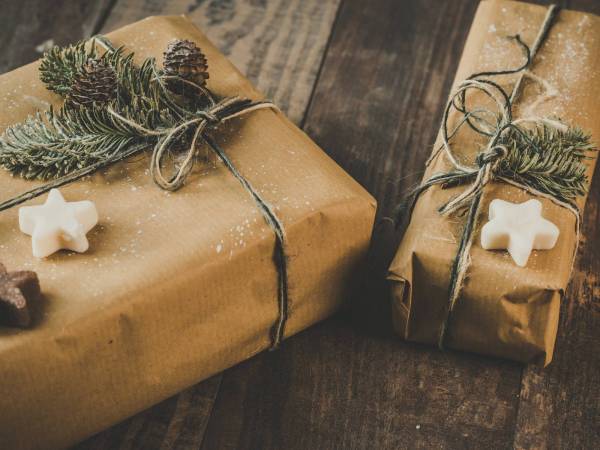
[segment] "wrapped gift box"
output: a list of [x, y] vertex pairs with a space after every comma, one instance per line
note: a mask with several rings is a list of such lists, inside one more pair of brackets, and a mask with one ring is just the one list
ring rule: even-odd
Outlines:
[[[501, 182], [492, 182], [484, 188], [479, 226], [475, 233], [466, 280], [450, 318], [445, 341], [446, 347], [503, 357], [524, 362], [536, 362], [546, 365], [551, 361], [557, 332], [560, 303], [570, 277], [577, 240], [576, 216], [569, 210], [541, 197], [544, 216], [560, 228], [560, 236], [553, 250], [533, 252], [526, 267], [518, 267], [505, 251], [486, 251], [479, 245], [481, 225], [486, 222], [490, 200], [498, 198], [518, 204], [534, 197], [520, 188]], [[464, 227], [465, 216], [452, 215], [448, 218], [439, 214], [438, 208], [467, 187], [461, 186], [445, 189], [437, 184], [421, 194], [415, 206], [405, 235], [389, 271], [392, 288], [394, 325], [397, 331], [404, 339], [437, 345], [446, 312], [451, 268]], [[600, 18], [593, 15], [561, 10], [530, 69], [543, 83], [537, 83], [526, 79], [513, 111], [516, 117], [556, 117], [591, 134], [591, 141], [597, 144], [600, 133], [600, 111], [597, 100], [600, 95]], [[454, 86], [474, 73], [510, 69], [523, 65], [523, 49], [506, 37], [518, 34], [530, 46], [534, 42], [548, 11], [546, 7], [518, 2], [492, 0], [480, 4], [466, 43]], [[452, 143], [462, 161], [471, 161], [481, 148], [473, 139], [473, 133], [458, 133]], [[435, 174], [447, 172], [453, 167], [441, 151], [426, 171], [424, 180]], [[493, 78], [505, 86], [515, 82], [519, 74]], [[587, 162], [587, 177], [591, 180], [596, 160], [593, 154]], [[471, 106], [486, 96], [473, 94]], [[584, 195], [576, 200], [582, 210], [586, 199]], [[547, 82], [552, 92], [545, 92], [543, 82]], [[439, 148], [442, 141], [439, 137], [434, 148]]]
[[[44, 297], [35, 310], [31, 329], [0, 328], [0, 448], [61, 448], [101, 430], [271, 346], [270, 330], [278, 318], [278, 273], [273, 260], [275, 236], [252, 197], [215, 157], [198, 164], [182, 189], [171, 194], [156, 187], [148, 173], [149, 157], [146, 153], [61, 189], [68, 201], [89, 199], [95, 202], [100, 214], [100, 223], [89, 236], [91, 248], [86, 254], [58, 253], [42, 261], [31, 257], [31, 239], [18, 231], [17, 207], [0, 214], [0, 260], [11, 270], [34, 270], [39, 276]], [[289, 316], [285, 328], [286, 338], [333, 313], [352, 289], [368, 247], [376, 207], [374, 199], [279, 111], [261, 110], [226, 123], [213, 136], [241, 172], [279, 216], [287, 237], [289, 292]], [[152, 17], [109, 34], [111, 41], [135, 53], [137, 61], [152, 55], [160, 61], [167, 43], [174, 38], [195, 41], [207, 56], [210, 72], [209, 87], [217, 96], [243, 96], [259, 100], [261, 96], [221, 53], [184, 17]], [[59, 100], [40, 83], [37, 62], [0, 76], [0, 130]], [[36, 184], [1, 172], [0, 185], [3, 197], [8, 198], [30, 189]]]

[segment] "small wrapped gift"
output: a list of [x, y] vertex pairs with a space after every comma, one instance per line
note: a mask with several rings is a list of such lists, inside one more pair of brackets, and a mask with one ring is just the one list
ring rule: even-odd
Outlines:
[[[81, 254], [60, 252], [41, 260], [31, 256], [31, 238], [19, 232], [17, 206], [0, 213], [0, 259], [9, 271], [24, 270], [37, 272], [44, 299], [33, 309], [30, 329], [0, 327], [0, 448], [62, 448], [113, 424], [269, 347], [333, 313], [351, 290], [368, 247], [376, 205], [372, 197], [278, 111], [262, 107], [234, 119], [227, 104], [198, 117], [196, 124], [211, 124], [227, 113], [229, 119], [204, 136], [223, 159], [213, 155], [195, 164], [176, 193], [160, 188], [152, 181], [150, 154], [146, 151], [61, 187], [65, 201], [93, 200], [98, 211], [99, 223], [89, 234], [89, 251]], [[152, 17], [107, 35], [112, 44], [134, 54], [136, 65], [149, 56], [161, 61], [169, 42], [180, 40], [171, 50], [172, 60], [167, 88], [180, 94], [207, 81], [202, 72], [206, 62], [211, 74], [206, 86], [216, 98], [243, 97], [258, 101], [262, 96], [192, 24], [183, 17]], [[0, 77], [2, 104], [0, 126], [2, 130], [53, 104], [60, 105], [63, 99], [44, 88], [36, 62]], [[86, 99], [101, 101], [112, 76], [106, 68], [93, 61], [84, 70], [100, 74], [90, 81], [80, 81], [68, 99], [84, 109]], [[15, 197], [44, 182], [29, 181], [0, 170], [2, 200]], [[177, 76], [177, 70], [190, 54], [195, 58], [180, 74], [198, 73], [196, 86]], [[165, 175], [161, 181], [168, 189], [174, 181]], [[100, 86], [90, 94], [85, 92], [93, 82]], [[29, 202], [27, 206], [43, 203], [44, 197]], [[205, 61], [192, 44], [196, 44], [206, 56]]]
[[[557, 331], [560, 302], [571, 273], [579, 237], [579, 220], [597, 157], [592, 148], [600, 136], [600, 111], [597, 100], [600, 94], [600, 17], [510, 1], [485, 1], [480, 4], [465, 47], [443, 125], [415, 202], [403, 211], [411, 219], [389, 272], [392, 287], [394, 327], [407, 340], [546, 365], [551, 361]], [[513, 208], [511, 244], [488, 220]], [[529, 223], [519, 214], [542, 214], [537, 223], [548, 231], [547, 242], [529, 240]], [[527, 262], [528, 245], [552, 249], [533, 251]], [[524, 234], [523, 242], [515, 243]]]

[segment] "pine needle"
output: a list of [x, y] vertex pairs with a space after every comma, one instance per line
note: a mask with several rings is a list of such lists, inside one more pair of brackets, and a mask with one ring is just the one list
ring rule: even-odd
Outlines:
[[88, 59], [96, 57], [96, 50], [93, 45], [86, 49], [86, 42], [83, 41], [75, 45], [71, 45], [64, 48], [55, 46], [44, 54], [40, 67], [40, 78], [46, 85], [48, 89], [62, 96], [66, 96], [70, 92], [74, 77], [82, 66]]

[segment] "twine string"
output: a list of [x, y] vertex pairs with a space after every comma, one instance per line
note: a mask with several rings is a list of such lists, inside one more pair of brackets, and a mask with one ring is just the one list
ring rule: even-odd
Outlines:
[[287, 253], [286, 249], [287, 243], [283, 225], [281, 221], [275, 213], [274, 208], [255, 190], [251, 184], [237, 169], [231, 160], [227, 155], [210, 136], [203, 137], [207, 143], [237, 180], [252, 197], [259, 208], [266, 222], [273, 230], [276, 238], [273, 258], [278, 274], [278, 316], [270, 332], [271, 345], [270, 349], [274, 350], [278, 348], [284, 336], [285, 325], [288, 317], [289, 304], [288, 295], [288, 284]]

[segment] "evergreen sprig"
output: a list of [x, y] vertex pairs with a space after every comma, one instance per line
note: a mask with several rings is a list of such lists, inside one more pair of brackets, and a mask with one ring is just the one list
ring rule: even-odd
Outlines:
[[118, 155], [132, 145], [146, 142], [150, 148], [178, 124], [196, 115], [205, 104], [201, 94], [194, 95], [192, 90], [185, 98], [169, 92], [160, 69], [153, 58], [146, 59], [139, 65], [134, 64], [133, 53], [125, 53], [123, 48], [110, 50], [99, 57], [94, 45], [90, 46], [82, 43], [64, 48], [55, 47], [44, 55], [40, 67], [40, 77], [47, 87], [67, 99], [76, 76], [89, 58], [95, 58], [113, 67], [118, 79], [117, 96], [107, 103], [89, 105], [84, 108], [65, 102], [61, 108], [40, 112], [17, 124], [10, 126], [0, 138], [0, 165], [13, 173], [28, 179], [47, 179], [60, 177]]
[[591, 141], [591, 136], [576, 127], [566, 127], [562, 129], [555, 127], [550, 127], [542, 123], [529, 128], [514, 127], [502, 136], [498, 143], [505, 146], [508, 150], [506, 157], [502, 159], [495, 171], [495, 175], [513, 180], [520, 184], [528, 186], [566, 202], [572, 201], [577, 197], [585, 194], [588, 187], [587, 167], [585, 160], [590, 159], [595, 148]]
[[60, 177], [114, 155], [139, 139], [149, 139], [137, 130], [115, 119], [105, 109], [99, 108], [74, 109], [64, 108], [57, 111], [53, 109], [28, 118], [25, 122], [9, 127], [2, 138], [0, 150], [0, 160], [2, 165], [11, 172], [27, 179], [47, 179]]

